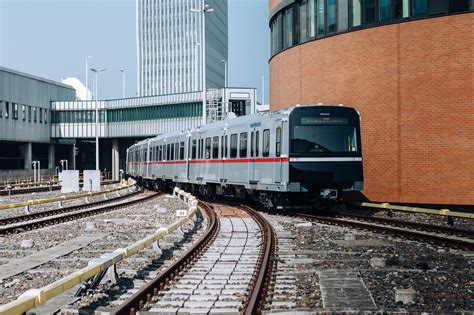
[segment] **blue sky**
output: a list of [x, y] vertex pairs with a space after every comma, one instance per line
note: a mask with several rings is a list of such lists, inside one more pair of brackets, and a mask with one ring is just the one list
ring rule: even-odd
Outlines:
[[[77, 77], [85, 82], [85, 58], [91, 54], [90, 66], [104, 67], [108, 70], [100, 74], [99, 85], [100, 98], [108, 99], [122, 97], [122, 77], [119, 69], [123, 68], [126, 72], [126, 97], [134, 97], [136, 92], [136, 43], [135, 0], [0, 0], [0, 65], [9, 68], [58, 81], [63, 77]], [[258, 87], [258, 101], [260, 101], [261, 79], [265, 75], [265, 99], [268, 104], [268, 77], [269, 37], [267, 0], [229, 0], [229, 85], [241, 87]]]

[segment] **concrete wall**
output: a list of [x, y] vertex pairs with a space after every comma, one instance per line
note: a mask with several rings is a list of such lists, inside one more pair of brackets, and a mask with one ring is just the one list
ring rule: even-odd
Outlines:
[[[0, 170], [0, 184], [3, 184], [4, 181], [8, 179], [9, 179], [11, 183], [11, 180], [20, 178], [23, 179], [29, 178], [33, 178], [33, 170]], [[53, 176], [55, 171], [54, 169], [42, 169], [41, 172], [41, 176]]]
[[[321, 103], [346, 104], [354, 107], [361, 113], [365, 180], [364, 194], [372, 201], [448, 204], [474, 204], [474, 31], [474, 12], [376, 27], [338, 35], [305, 43], [286, 50], [274, 56], [270, 61], [270, 97], [271, 111], [297, 104]], [[281, 1], [270, 0], [270, 9]]]

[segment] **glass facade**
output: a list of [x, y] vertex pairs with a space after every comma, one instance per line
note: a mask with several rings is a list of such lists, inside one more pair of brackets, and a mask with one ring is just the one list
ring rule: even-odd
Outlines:
[[[137, 0], [137, 43], [138, 65], [138, 88], [140, 96], [145, 96], [182, 93], [202, 90], [202, 14], [190, 11], [194, 9], [200, 9], [202, 5], [200, 0]], [[219, 88], [224, 86], [224, 64], [219, 60], [228, 60], [228, 32], [227, 17], [228, 13], [227, 0], [207, 0], [206, 4], [215, 10], [212, 14], [206, 14], [206, 88]]]
[[[132, 108], [119, 108], [115, 109], [99, 110], [99, 122], [118, 123], [123, 122], [168, 119], [194, 117], [200, 117], [202, 112], [202, 105], [199, 101], [194, 103], [162, 105], [158, 106], [152, 106]], [[52, 123], [95, 123], [96, 119], [96, 114], [95, 110], [59, 110], [51, 112]]]
[[283, 8], [273, 15], [270, 21], [271, 37], [271, 50], [273, 55], [296, 44], [311, 40], [349, 31], [358, 30], [366, 27], [370, 27], [422, 18], [436, 17], [441, 15], [454, 14], [474, 11], [474, 0], [299, 0]]

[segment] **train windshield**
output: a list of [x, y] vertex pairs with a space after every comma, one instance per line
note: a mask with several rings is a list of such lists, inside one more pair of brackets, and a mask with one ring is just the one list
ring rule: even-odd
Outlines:
[[336, 153], [342, 153], [357, 152], [357, 126], [351, 125], [348, 118], [340, 117], [300, 117], [299, 122], [297, 120], [293, 126], [293, 135], [291, 141], [291, 153], [295, 155], [310, 156], [319, 156]]

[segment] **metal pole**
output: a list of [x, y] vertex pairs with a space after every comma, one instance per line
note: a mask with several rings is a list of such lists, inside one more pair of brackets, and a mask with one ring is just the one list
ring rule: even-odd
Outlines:
[[120, 69], [120, 72], [122, 72], [122, 98], [125, 98], [125, 71], [124, 69]]
[[205, 3], [204, 0], [201, 0], [202, 18], [202, 43], [201, 41], [202, 49], [202, 92], [203, 110], [202, 117], [203, 121], [202, 124], [205, 125], [207, 121], [206, 116], [207, 99], [206, 90], [206, 51], [205, 46], [206, 48], [205, 33], [205, 16], [206, 12], [204, 10]]
[[73, 170], [76, 170], [76, 145], [74, 142], [73, 147]]
[[96, 86], [95, 88], [96, 94], [95, 92], [95, 97], [96, 121], [95, 131], [96, 149], [96, 170], [99, 170], [99, 142], [98, 129], [99, 119], [98, 114], [99, 116], [98, 105], [98, 72], [96, 72], [95, 75], [95, 82]]
[[93, 57], [92, 56], [88, 56], [86, 59], [86, 100], [90, 99], [89, 98], [89, 93], [88, 78], [88, 74], [89, 70], [88, 65], [88, 60]]

